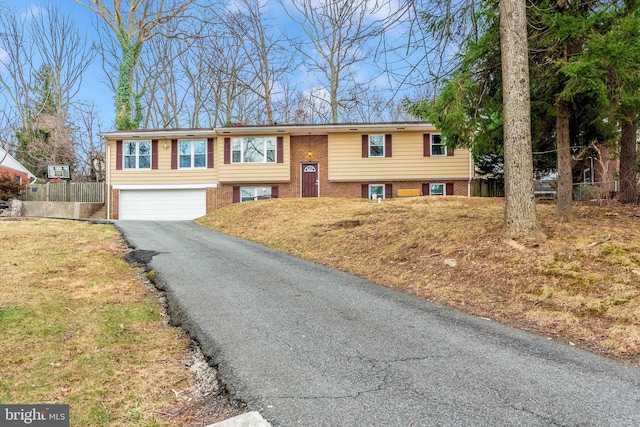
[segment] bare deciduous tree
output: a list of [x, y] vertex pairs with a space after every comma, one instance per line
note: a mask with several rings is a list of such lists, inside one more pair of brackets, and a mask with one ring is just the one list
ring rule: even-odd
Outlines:
[[74, 164], [75, 160], [74, 146], [68, 121], [68, 112], [74, 102], [82, 82], [83, 75], [93, 58], [85, 36], [81, 34], [74, 20], [61, 12], [54, 5], [47, 5], [36, 13], [26, 14], [14, 9], [6, 8], [0, 11], [0, 70], [0, 85], [3, 89], [3, 143], [14, 151], [18, 159], [35, 174], [41, 176], [45, 173], [47, 164], [56, 163]]
[[139, 64], [136, 92], [143, 94], [142, 99], [147, 107], [143, 116], [142, 127], [162, 128], [171, 127], [177, 128], [184, 124], [183, 117], [186, 113], [189, 101], [187, 97], [191, 94], [183, 87], [189, 84], [184, 78], [184, 71], [181, 67], [180, 58], [184, 56], [189, 46], [182, 40], [175, 38], [157, 37], [148, 42]]
[[263, 0], [240, 0], [235, 3], [234, 9], [227, 9], [220, 19], [225, 25], [229, 34], [236, 38], [246, 60], [247, 70], [236, 77], [242, 79], [245, 86], [254, 93], [264, 107], [264, 113], [267, 123], [273, 124], [275, 120], [274, 115], [274, 93], [277, 83], [282, 80], [284, 75], [291, 71], [292, 57], [283, 44], [283, 37], [270, 30], [270, 21], [262, 11], [269, 5]]
[[104, 140], [96, 135], [101, 129], [102, 125], [99, 112], [94, 104], [76, 104], [71, 112], [74, 124], [73, 135], [76, 145], [76, 150], [78, 158], [78, 165], [76, 169], [76, 178], [90, 181], [101, 182], [105, 180], [105, 147]]
[[13, 116], [17, 116], [22, 126], [26, 127], [31, 116], [30, 109], [32, 102], [31, 88], [35, 77], [34, 66], [32, 59], [36, 57], [35, 46], [31, 41], [27, 29], [27, 18], [21, 15], [14, 9], [5, 8], [0, 10], [0, 67], [3, 71], [0, 75], [0, 84], [4, 101], [4, 113]]
[[86, 35], [80, 33], [76, 22], [71, 16], [62, 14], [57, 8], [50, 4], [45, 7], [43, 12], [33, 18], [32, 40], [42, 58], [42, 62], [52, 69], [52, 90], [55, 94], [56, 110], [61, 117], [66, 117], [70, 106], [79, 92], [85, 72], [95, 57], [95, 53], [90, 49]]
[[383, 22], [375, 18], [376, 14], [385, 10], [386, 2], [373, 2], [366, 0], [339, 0], [328, 2], [318, 2], [314, 0], [291, 0], [290, 4], [295, 8], [296, 14], [284, 7], [288, 14], [299, 26], [307, 38], [303, 40], [299, 39], [295, 41], [296, 50], [304, 57], [304, 63], [312, 72], [321, 77], [321, 84], [326, 87], [329, 95], [327, 101], [330, 106], [332, 123], [337, 123], [339, 119], [339, 109], [351, 99], [349, 90], [356, 81], [357, 66], [373, 56], [373, 46], [367, 45], [369, 41], [380, 36], [384, 27]]
[[118, 41], [121, 56], [118, 65], [118, 80], [116, 92], [116, 125], [118, 129], [131, 129], [138, 126], [142, 116], [141, 108], [138, 103], [140, 94], [135, 94], [133, 90], [134, 74], [138, 65], [144, 43], [159, 35], [168, 36], [174, 36], [180, 32], [180, 21], [185, 17], [185, 13], [195, 0], [173, 0], [169, 1], [139, 0], [74, 0], [79, 4], [85, 6], [101, 18]]

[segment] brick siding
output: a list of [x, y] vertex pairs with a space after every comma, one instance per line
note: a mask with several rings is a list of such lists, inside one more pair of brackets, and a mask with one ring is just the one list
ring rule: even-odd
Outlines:
[[111, 192], [110, 211], [110, 218], [113, 219], [119, 219], [119, 190], [111, 188], [110, 190]]
[[[394, 198], [398, 189], [421, 189], [423, 183], [428, 181], [397, 181], [345, 182], [330, 182], [328, 178], [328, 137], [324, 135], [305, 135], [301, 136], [291, 136], [290, 141], [291, 158], [290, 183], [249, 183], [235, 184], [244, 187], [253, 187], [278, 186], [279, 198], [296, 198], [301, 197], [301, 163], [319, 163], [319, 197], [346, 198], [360, 198], [362, 194], [362, 184], [392, 184]], [[215, 201], [215, 209], [232, 203], [233, 197], [233, 184], [221, 184], [217, 189], [217, 197]], [[438, 182], [454, 182], [454, 195], [461, 196], [468, 196], [468, 180], [438, 180]], [[208, 199], [207, 212], [210, 212]]]
[[21, 184], [24, 185], [28, 184], [30, 180], [28, 174], [25, 172], [19, 171], [12, 168], [7, 167], [3, 166], [0, 166], [0, 176], [8, 176], [10, 179], [15, 180], [16, 176], [20, 176], [21, 178]]

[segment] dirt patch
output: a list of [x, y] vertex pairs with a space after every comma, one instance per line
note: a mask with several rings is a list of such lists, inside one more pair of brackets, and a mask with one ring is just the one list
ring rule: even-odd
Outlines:
[[188, 387], [180, 392], [174, 390], [176, 397], [176, 404], [171, 410], [158, 413], [159, 419], [168, 425], [188, 427], [200, 427], [222, 421], [246, 412], [246, 404], [233, 404], [228, 394], [223, 388], [217, 377], [217, 370], [209, 365], [197, 344], [192, 342], [184, 362], [194, 377]]

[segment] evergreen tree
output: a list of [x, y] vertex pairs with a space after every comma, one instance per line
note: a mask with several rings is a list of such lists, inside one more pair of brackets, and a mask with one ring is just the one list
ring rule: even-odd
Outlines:
[[35, 115], [45, 114], [44, 115], [58, 116], [59, 112], [57, 107], [58, 103], [57, 101], [58, 95], [53, 92], [52, 85], [53, 76], [51, 68], [47, 65], [42, 65], [36, 74], [35, 78], [36, 82], [36, 99], [34, 104], [33, 113]]
[[20, 162], [38, 177], [47, 178], [47, 166], [51, 164], [62, 164], [73, 165], [76, 160], [71, 130], [67, 123], [66, 117], [62, 117], [58, 109], [57, 95], [53, 89], [51, 68], [44, 64], [38, 71], [35, 76], [36, 85], [33, 89], [34, 95], [34, 102], [26, 108], [29, 113], [26, 124], [16, 134], [17, 139], [16, 158]]
[[[605, 143], [614, 139], [621, 125], [637, 123], [639, 56], [636, 47], [640, 38], [634, 32], [640, 28], [637, 18], [627, 7], [623, 18], [621, 3], [612, 4], [596, 1], [566, 1], [538, 0], [528, 8], [529, 32], [532, 126], [533, 147], [538, 151], [550, 151], [557, 146], [557, 160], [549, 162], [544, 158], [537, 158], [537, 169], [547, 169], [555, 164], [559, 173], [557, 216], [562, 220], [570, 220], [572, 216], [572, 185], [571, 146], [587, 146], [593, 143]], [[436, 99], [412, 104], [409, 109], [413, 114], [427, 118], [442, 129], [448, 144], [472, 148], [477, 164], [481, 164], [490, 154], [493, 158], [502, 159], [503, 112], [500, 101], [502, 82], [495, 2], [481, 2], [478, 21], [481, 34], [477, 40], [472, 39], [466, 44], [460, 65], [446, 81]], [[632, 159], [635, 171], [635, 139], [634, 135]], [[628, 178], [626, 182], [634, 182], [635, 178]], [[634, 131], [626, 131], [630, 136]], [[636, 4], [637, 0], [627, 2]]]

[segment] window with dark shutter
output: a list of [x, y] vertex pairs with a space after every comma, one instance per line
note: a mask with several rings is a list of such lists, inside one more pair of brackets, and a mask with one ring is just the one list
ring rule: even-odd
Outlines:
[[279, 192], [278, 186], [272, 186], [271, 189], [271, 198], [278, 198], [279, 194], [278, 190]]
[[385, 184], [385, 199], [389, 199], [393, 197], [393, 185], [391, 184]]
[[153, 138], [152, 142], [151, 159], [152, 165], [152, 169], [158, 169], [158, 140]]
[[116, 143], [116, 170], [122, 170], [123, 166], [123, 141], [121, 140], [117, 140]]
[[369, 140], [368, 135], [362, 135], [362, 141], [361, 139], [362, 149], [362, 157], [364, 158], [368, 158], [369, 156]]
[[277, 138], [277, 156], [276, 154], [277, 159], [277, 163], [283, 163], [284, 161], [284, 152], [283, 154], [284, 148], [284, 138], [280, 136], [278, 137]]
[[240, 187], [238, 186], [234, 186], [233, 189], [232, 203], [239, 203], [240, 201]]
[[361, 189], [361, 197], [367, 199], [369, 198], [369, 185], [367, 184], [362, 184]]
[[430, 195], [430, 183], [423, 183], [422, 186], [422, 194], [423, 196], [427, 196]]
[[[224, 164], [230, 164], [231, 162], [231, 142], [230, 138], [226, 137], [228, 138], [224, 138]], [[239, 195], [238, 198], [239, 200]]]
[[386, 134], [385, 137], [385, 157], [392, 157], [392, 135], [390, 134]]
[[446, 183], [446, 195], [453, 195], [454, 193], [454, 183], [450, 182], [448, 183]]
[[178, 140], [176, 139], [172, 139], [171, 142], [171, 169], [177, 169], [178, 165], [178, 147], [177, 149], [178, 144]]
[[[423, 156], [426, 157], [430, 157], [431, 153], [431, 135], [429, 134], [423, 134]], [[426, 193], [422, 192], [425, 194], [428, 194], [428, 192]]]
[[212, 138], [208, 138], [207, 141], [207, 168], [213, 168], [214, 166], [214, 139]]

